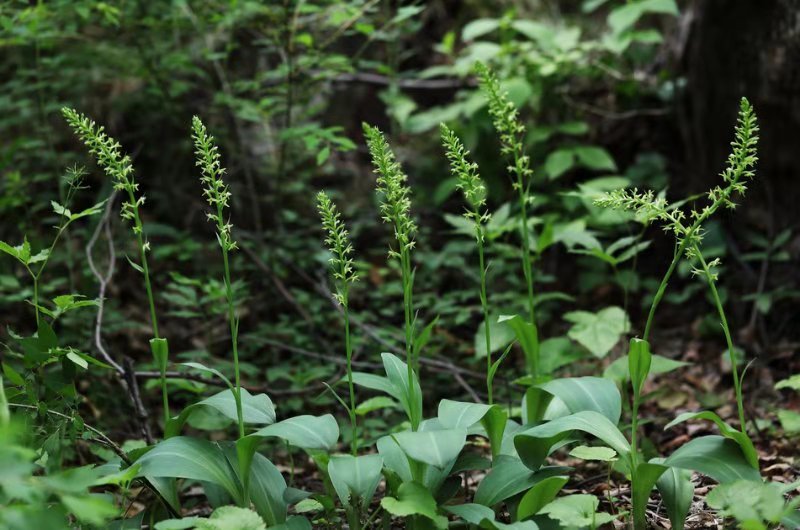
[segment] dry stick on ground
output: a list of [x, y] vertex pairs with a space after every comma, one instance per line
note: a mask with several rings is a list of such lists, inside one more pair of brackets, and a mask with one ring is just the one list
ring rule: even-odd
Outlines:
[[[152, 444], [154, 440], [149, 424], [149, 416], [140, 396], [138, 385], [133, 375], [133, 361], [126, 356], [123, 361], [124, 367], [115, 361], [105, 348], [102, 339], [102, 331], [105, 303], [105, 298], [107, 287], [114, 273], [116, 260], [116, 254], [110, 227], [110, 220], [111, 214], [118, 190], [114, 190], [107, 202], [104, 213], [86, 246], [85, 251], [89, 266], [99, 285], [97, 313], [95, 321], [94, 338], [95, 346], [103, 358], [116, 372], [117, 376], [130, 399], [135, 411], [135, 416], [141, 432], [148, 444]], [[102, 231], [105, 235], [108, 251], [108, 261], [105, 272], [101, 272], [94, 262], [93, 253], [94, 248]]]

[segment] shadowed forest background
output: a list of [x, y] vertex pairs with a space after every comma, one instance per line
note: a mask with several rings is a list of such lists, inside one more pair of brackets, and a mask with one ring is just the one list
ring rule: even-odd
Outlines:
[[[631, 338], [641, 336], [655, 292], [676, 251], [676, 240], [657, 223], [642, 224], [633, 213], [600, 208], [594, 200], [617, 188], [648, 190], [687, 210], [704, 201], [726, 167], [741, 97], [747, 97], [759, 119], [758, 162], [746, 196], [705, 223], [703, 255], [721, 259], [717, 285], [736, 349], [731, 356], [707, 283], [688, 259], [676, 265], [648, 341], [665, 363], [653, 368], [640, 414], [641, 452], [666, 455], [692, 436], [715, 431], [710, 423], [662, 429], [679, 412], [707, 409], [738, 422], [730, 358], [740, 359], [749, 434], [759, 453], [763, 477], [787, 484], [797, 481], [800, 425], [800, 368], [800, 154], [799, 2], [730, 0], [346, 1], [5, 1], [0, 8], [0, 238], [13, 247], [27, 241], [34, 251], [49, 247], [66, 206], [72, 213], [99, 206], [64, 230], [34, 290], [26, 266], [0, 254], [0, 359], [12, 414], [26, 415], [24, 445], [37, 455], [35, 475], [113, 460], [113, 449], [92, 444], [83, 423], [94, 426], [126, 451], [155, 443], [164, 431], [159, 367], [151, 352], [151, 322], [135, 238], [117, 212], [125, 197], [63, 120], [61, 108], [73, 108], [100, 124], [131, 158], [137, 184], [161, 336], [169, 338], [169, 397], [173, 413], [226, 385], [207, 372], [186, 372], [178, 363], [199, 363], [233, 376], [227, 294], [235, 301], [242, 388], [269, 395], [280, 417], [332, 413], [341, 423], [343, 452], [351, 442], [347, 415], [328, 385], [347, 395], [342, 316], [317, 208], [317, 192], [324, 189], [338, 206], [353, 245], [353, 267], [359, 278], [349, 290], [353, 369], [382, 373], [381, 351], [404, 356], [403, 277], [399, 261], [386, 258], [396, 231], [383, 221], [362, 122], [380, 128], [408, 177], [412, 215], [418, 226], [413, 248], [414, 316], [425, 417], [435, 416], [439, 399], [486, 403], [484, 326], [474, 237], [457, 176], [452, 173], [439, 134], [442, 121], [462, 139], [486, 186], [486, 258], [491, 307], [491, 353], [497, 358], [512, 345], [494, 381], [494, 400], [515, 418], [531, 378], [523, 345], [501, 315], [526, 314], [526, 283], [519, 261], [517, 189], [473, 67], [477, 61], [489, 65], [526, 128], [522, 140], [531, 168], [528, 211], [541, 369], [552, 377], [600, 376], [620, 384], [627, 418], [629, 370], [622, 361]], [[238, 247], [229, 254], [234, 273], [228, 294], [192, 139], [192, 116], [199, 117], [217, 143], [230, 198], [224, 218]], [[358, 416], [363, 451], [404, 419], [396, 401], [360, 389]], [[41, 364], [31, 363], [26, 339], [42, 335], [35, 299], [51, 319], [59, 347], [83, 359], [50, 381], [47, 369], [68, 362], [65, 351]], [[327, 478], [286, 444], [269, 457], [297, 489], [319, 490]], [[568, 489], [596, 495], [609, 512], [603, 462], [570, 478]], [[191, 415], [188, 430], [222, 441], [233, 417], [211, 411]], [[305, 514], [316, 528], [356, 526], [333, 508], [333, 495]], [[116, 499], [139, 525], [146, 525], [152, 493]], [[731, 513], [713, 516], [698, 507], [686, 528], [717, 527]], [[191, 493], [183, 515], [207, 515], [212, 511], [199, 493]], [[82, 528], [128, 528], [101, 511]], [[670, 529], [668, 517], [651, 506], [648, 525]], [[10, 490], [0, 495], [0, 508], [19, 504]], [[75, 507], [64, 501], [62, 511], [74, 521]], [[68, 495], [54, 488], [43, 503]]]

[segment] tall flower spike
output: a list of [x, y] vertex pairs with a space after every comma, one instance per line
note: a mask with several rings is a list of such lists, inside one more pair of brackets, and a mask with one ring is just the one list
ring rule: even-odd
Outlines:
[[347, 305], [344, 284], [353, 283], [359, 279], [355, 271], [352, 259], [350, 258], [353, 248], [348, 236], [348, 232], [335, 205], [324, 191], [320, 191], [317, 195], [317, 206], [326, 235], [325, 242], [332, 255], [330, 262], [334, 277], [340, 285], [337, 285], [337, 291], [334, 295], [339, 303], [343, 306]]
[[231, 194], [223, 179], [226, 170], [221, 165], [218, 148], [214, 143], [214, 137], [208, 134], [206, 127], [198, 117], [194, 116], [192, 120], [193, 136], [196, 158], [196, 166], [201, 169], [201, 181], [204, 185], [203, 193], [208, 203], [213, 209], [207, 215], [208, 219], [216, 223], [217, 227], [217, 235], [220, 243], [226, 250], [231, 251], [237, 248], [236, 242], [232, 240], [231, 234], [232, 226], [224, 217], [224, 209], [228, 207]]
[[135, 197], [138, 190], [138, 183], [135, 182], [133, 166], [129, 155], [123, 154], [120, 143], [105, 133], [105, 128], [96, 124], [93, 120], [73, 109], [66, 107], [62, 109], [62, 114], [70, 126], [83, 143], [89, 148], [89, 152], [95, 157], [97, 163], [114, 182], [114, 188], [127, 193], [128, 199], [123, 202], [121, 212], [121, 217], [134, 223], [133, 230], [138, 235], [141, 231], [141, 227], [135, 222], [136, 214], [135, 210], [145, 202], [145, 196]]
[[380, 208], [383, 220], [394, 225], [396, 239], [401, 246], [407, 249], [413, 248], [414, 238], [417, 228], [410, 214], [410, 190], [406, 183], [407, 179], [389, 146], [382, 132], [377, 128], [364, 123], [363, 127], [377, 180], [377, 188], [382, 197]]
[[[501, 151], [506, 156], [517, 156], [523, 176], [527, 177], [532, 173], [529, 158], [523, 154], [523, 147], [522, 140], [526, 130], [520, 120], [518, 111], [514, 104], [508, 100], [507, 94], [501, 87], [499, 81], [493, 71], [481, 62], [477, 62], [474, 67], [478, 76], [480, 86], [486, 96], [489, 107], [489, 112], [495, 128], [500, 135]], [[518, 171], [517, 167], [511, 167], [511, 171]]]
[[446, 151], [446, 156], [449, 160], [452, 172], [457, 177], [457, 188], [461, 190], [469, 206], [464, 216], [479, 223], [488, 221], [488, 214], [480, 212], [485, 205], [487, 192], [486, 188], [478, 172], [478, 164], [468, 161], [469, 152], [455, 133], [442, 122], [440, 128], [443, 145]]

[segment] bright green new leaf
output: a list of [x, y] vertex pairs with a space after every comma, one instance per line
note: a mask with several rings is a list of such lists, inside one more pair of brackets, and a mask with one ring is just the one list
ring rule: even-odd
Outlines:
[[723, 517], [730, 517], [739, 522], [741, 528], [745, 528], [749, 530], [765, 530], [775, 524], [779, 523], [789, 509], [785, 504], [780, 484], [757, 481], [738, 480], [730, 483], [719, 485], [707, 495], [706, 501], [709, 506], [718, 510]]
[[407, 517], [417, 515], [425, 517], [431, 520], [435, 527], [441, 529], [446, 529], [448, 525], [447, 518], [437, 513], [437, 504], [430, 491], [422, 485], [416, 482], [404, 482], [399, 489], [397, 498], [391, 497], [386, 497], [381, 500], [381, 506], [390, 514], [401, 517]]
[[[626, 354], [611, 363], [603, 372], [603, 377], [613, 380], [620, 384], [629, 380], [629, 360]], [[651, 363], [649, 373], [653, 375], [668, 373], [691, 364], [687, 362], [675, 360], [655, 354], [651, 356]]]
[[581, 495], [571, 495], [557, 498], [539, 511], [539, 513], [548, 515], [552, 519], [559, 521], [564, 527], [571, 528], [599, 528], [615, 519], [615, 517], [609, 514], [596, 511], [599, 505], [599, 500], [592, 495], [579, 494]]
[[568, 332], [568, 336], [585, 347], [594, 355], [599, 358], [604, 358], [618, 342], [625, 331], [630, 329], [630, 324], [626, 312], [621, 308], [612, 306], [595, 313], [584, 311], [576, 311], [565, 314], [564, 318], [574, 324]]
[[574, 448], [569, 452], [570, 456], [584, 460], [597, 461], [611, 462], [616, 460], [617, 455], [616, 451], [608, 447], [598, 446], [588, 446], [582, 445]]
[[381, 477], [381, 473], [383, 465], [383, 458], [379, 455], [372, 454], [355, 457], [351, 455], [339, 455], [331, 457], [328, 466], [328, 472], [333, 486], [343, 505], [350, 505], [352, 496], [359, 497], [362, 506], [368, 506], [374, 494]]

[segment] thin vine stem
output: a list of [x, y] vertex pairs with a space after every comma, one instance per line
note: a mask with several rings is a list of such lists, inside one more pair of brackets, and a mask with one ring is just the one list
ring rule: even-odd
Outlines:
[[740, 431], [746, 434], [746, 429], [741, 382], [739, 377], [733, 342], [723, 305], [717, 289], [715, 276], [711, 271], [709, 266], [697, 245], [694, 245], [694, 253], [701, 265], [703, 273], [706, 278], [714, 303], [719, 315], [724, 335], [726, 340], [732, 372], [736, 397], [738, 415], [740, 423]]

